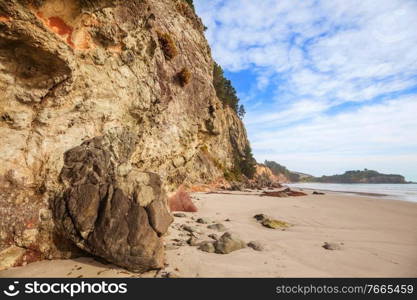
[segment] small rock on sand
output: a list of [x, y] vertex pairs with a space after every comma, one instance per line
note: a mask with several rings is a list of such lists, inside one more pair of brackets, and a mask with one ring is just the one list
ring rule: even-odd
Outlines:
[[183, 218], [187, 217], [187, 215], [183, 213], [174, 213], [174, 215], [173, 213], [174, 217]]
[[218, 240], [219, 238], [220, 237], [216, 234], [209, 234], [208, 237], [212, 238], [214, 240]]
[[179, 249], [179, 246], [172, 244], [168, 244], [166, 245], [165, 246], [165, 250], [169, 251], [170, 250], [175, 250]]
[[221, 231], [222, 232], [227, 230], [227, 229], [223, 224], [219, 223], [215, 224], [209, 225], [206, 227], [213, 230]]
[[201, 243], [200, 244], [198, 248], [199, 250], [204, 251], [210, 253], [214, 253], [216, 250], [214, 246], [213, 242], [209, 241], [205, 241]]
[[265, 227], [273, 229], [284, 229], [289, 227], [290, 225], [287, 223], [286, 222], [274, 219], [266, 219], [262, 221], [261, 224]]
[[312, 194], [315, 195], [325, 195], [325, 193], [321, 192], [314, 191]]
[[211, 221], [207, 218], [200, 218], [195, 222], [202, 224], [209, 224]]
[[254, 217], [257, 221], [262, 222], [264, 220], [269, 218], [267, 215], [263, 214], [256, 214]]
[[177, 272], [173, 271], [175, 272], [170, 272], [166, 274], [166, 278], [179, 278], [181, 277], [178, 272]]
[[262, 243], [258, 241], [252, 241], [250, 242], [246, 245], [256, 251], [264, 251], [264, 247]]
[[198, 239], [195, 237], [190, 237], [187, 241], [187, 243], [191, 246], [198, 246], [199, 244]]
[[229, 232], [225, 232], [215, 243], [214, 241], [214, 245], [216, 253], [222, 254], [226, 254], [246, 247], [246, 243], [240, 239], [237, 235]]
[[290, 224], [286, 223], [286, 222], [274, 219], [264, 214], [258, 214], [253, 217], [264, 226], [268, 228], [275, 229], [284, 229], [290, 227]]
[[341, 248], [340, 244], [333, 242], [325, 242], [323, 246], [322, 247], [327, 250], [341, 250]]
[[185, 225], [184, 226], [183, 224], [182, 229], [191, 233], [198, 233], [200, 232], [198, 228], [193, 226]]

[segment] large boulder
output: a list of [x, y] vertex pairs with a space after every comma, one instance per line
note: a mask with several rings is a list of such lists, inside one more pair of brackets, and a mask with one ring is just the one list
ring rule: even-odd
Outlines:
[[226, 232], [216, 241], [214, 242], [214, 246], [216, 250], [216, 253], [221, 254], [227, 254], [232, 252], [246, 247], [246, 243], [242, 240], [235, 234], [234, 233]]
[[153, 173], [140, 172], [128, 163], [135, 147], [135, 137], [128, 132], [119, 130], [105, 136], [91, 139], [65, 153], [65, 163], [60, 176], [64, 187], [62, 195], [57, 196], [54, 202], [54, 214], [56, 222], [62, 233], [83, 250], [108, 261], [133, 271], [142, 271], [150, 269], [161, 268], [164, 262], [163, 243], [161, 237], [167, 230], [173, 219], [167, 210], [166, 197], [161, 187], [161, 182], [158, 175]]

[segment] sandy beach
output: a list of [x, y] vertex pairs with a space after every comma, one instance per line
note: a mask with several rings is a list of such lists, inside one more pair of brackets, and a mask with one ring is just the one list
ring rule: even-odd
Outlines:
[[[104, 264], [87, 257], [69, 260], [42, 261], [0, 272], [0, 277], [159, 277], [170, 274], [174, 277], [417, 277], [417, 203], [382, 199], [328, 192], [324, 195], [313, 195], [307, 190], [308, 196], [279, 198], [275, 197], [260, 197], [259, 192], [194, 193], [192, 196], [199, 211], [195, 213], [184, 213], [186, 217], [176, 217], [165, 239], [166, 245], [166, 269], [159, 271], [154, 271], [143, 274], [134, 274], [110, 264]], [[226, 254], [207, 253], [187, 244], [187, 232], [183, 230], [181, 225], [185, 224], [195, 227], [200, 231], [199, 241], [210, 240], [209, 234], [224, 234], [207, 228], [208, 224], [200, 224], [195, 221], [199, 218], [208, 218], [210, 222], [221, 223], [231, 232], [236, 233], [244, 242], [259, 241], [264, 247], [264, 251], [256, 251], [249, 247]], [[264, 227], [252, 217], [260, 212], [293, 225], [285, 230], [276, 230]], [[342, 249], [336, 250], [327, 250], [322, 247], [325, 242], [338, 243]]]

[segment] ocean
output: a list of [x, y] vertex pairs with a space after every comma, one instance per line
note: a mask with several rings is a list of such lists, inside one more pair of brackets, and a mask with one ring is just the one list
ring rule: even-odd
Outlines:
[[386, 199], [402, 200], [404, 201], [417, 202], [417, 184], [341, 184], [319, 183], [295, 183], [291, 184], [287, 184], [288, 186], [308, 189], [312, 189], [351, 193], [363, 193], [372, 194], [368, 196], [374, 197], [378, 197]]

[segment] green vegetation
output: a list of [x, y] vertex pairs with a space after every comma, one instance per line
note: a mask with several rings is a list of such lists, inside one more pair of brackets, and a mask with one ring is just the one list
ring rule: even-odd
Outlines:
[[224, 105], [227, 105], [233, 109], [237, 113], [240, 118], [243, 118], [245, 111], [243, 105], [239, 105], [239, 98], [237, 97], [235, 88], [232, 85], [231, 81], [224, 77], [224, 72], [220, 65], [214, 62], [213, 71], [213, 84], [216, 91], [217, 97], [222, 101]]
[[195, 11], [195, 6], [194, 8], [193, 0], [185, 0], [183, 1], [187, 2], [190, 7]]
[[274, 161], [271, 161], [265, 160], [264, 164], [270, 169], [271, 169], [272, 173], [277, 176], [281, 174], [288, 178], [291, 182], [296, 182], [300, 180], [300, 175], [287, 169], [286, 167], [279, 164]]
[[219, 169], [223, 171], [225, 179], [229, 181], [243, 181], [243, 175], [249, 178], [253, 178], [256, 171], [256, 161], [253, 156], [250, 145], [245, 146], [244, 155], [239, 154], [237, 150], [234, 150], [234, 167], [230, 169], [226, 169], [224, 165], [216, 158], [209, 152], [207, 145], [202, 145], [200, 148], [201, 152]]
[[364, 169], [363, 171], [359, 170], [351, 171], [347, 171], [341, 175], [337, 175], [317, 177], [304, 178], [303, 181], [310, 182], [335, 183], [407, 183], [404, 177], [400, 175], [392, 174], [383, 174], [373, 170]]
[[[232, 169], [224, 170], [224, 177], [229, 181], [242, 181], [244, 176], [249, 179], [253, 178], [256, 172], [256, 160], [254, 159], [250, 145], [249, 144], [245, 147], [243, 156], [237, 149], [236, 151], [237, 147], [233, 147], [234, 149], [234, 166]], [[231, 144], [234, 145], [234, 143]]]
[[244, 150], [244, 157], [240, 157], [239, 166], [241, 173], [245, 175], [247, 178], [252, 179], [256, 172], [256, 161], [253, 156], [252, 150], [249, 144], [247, 144]]
[[243, 105], [240, 105], [238, 110], [237, 113], [240, 118], [243, 119], [246, 113], [245, 109]]

